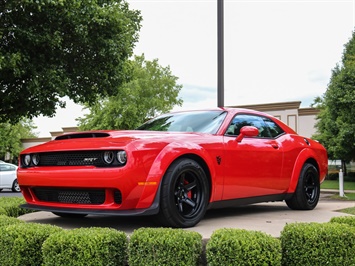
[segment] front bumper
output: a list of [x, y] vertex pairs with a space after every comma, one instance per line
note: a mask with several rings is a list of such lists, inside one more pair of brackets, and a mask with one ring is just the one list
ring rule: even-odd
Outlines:
[[159, 210], [159, 206], [158, 202], [154, 202], [150, 208], [144, 209], [123, 210], [119, 211], [108, 210], [96, 209], [90, 209], [68, 208], [50, 207], [31, 204], [24, 204], [19, 207], [21, 207], [27, 209], [42, 211], [53, 212], [63, 213], [82, 214], [98, 215], [121, 216], [143, 216], [154, 215], [158, 214]]

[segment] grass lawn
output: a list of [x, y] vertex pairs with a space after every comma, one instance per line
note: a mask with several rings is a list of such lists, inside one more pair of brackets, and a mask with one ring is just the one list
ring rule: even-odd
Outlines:
[[352, 207], [348, 208], [340, 210], [340, 212], [349, 214], [354, 215], [355, 215], [355, 207]]
[[345, 193], [345, 197], [340, 197], [339, 194], [336, 194], [330, 197], [333, 199], [340, 200], [348, 200], [355, 201], [355, 193]]
[[[345, 181], [344, 184], [344, 190], [354, 190], [354, 193], [345, 193], [345, 196], [347, 197], [340, 197], [339, 194], [335, 194], [332, 196], [331, 197], [332, 199], [341, 200], [346, 200], [355, 201], [355, 182], [353, 181]], [[325, 180], [321, 185], [321, 189], [339, 189], [339, 181], [337, 180]], [[354, 215], [355, 215], [355, 207], [351, 207], [345, 209], [339, 210], [340, 212], [349, 214]]]
[[[337, 180], [325, 180], [321, 185], [321, 189], [339, 189], [339, 181]], [[355, 182], [351, 181], [345, 181], [344, 184], [344, 190], [354, 190], [355, 193]]]

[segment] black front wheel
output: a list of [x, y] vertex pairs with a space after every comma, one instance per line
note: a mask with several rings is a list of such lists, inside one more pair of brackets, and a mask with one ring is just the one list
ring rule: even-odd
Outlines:
[[289, 200], [286, 200], [286, 204], [287, 204], [289, 208], [296, 210], [311, 210], [315, 208], [318, 203], [320, 194], [320, 187], [319, 174], [317, 168], [313, 164], [307, 163], [303, 166], [300, 174], [297, 187], [295, 192]]
[[203, 217], [206, 211], [209, 198], [209, 183], [207, 179], [206, 174], [200, 165], [196, 161], [189, 159], [184, 158], [174, 161], [167, 171], [163, 179], [161, 188], [160, 211], [159, 216], [160, 220], [164, 225], [174, 227], [191, 227], [196, 225]]

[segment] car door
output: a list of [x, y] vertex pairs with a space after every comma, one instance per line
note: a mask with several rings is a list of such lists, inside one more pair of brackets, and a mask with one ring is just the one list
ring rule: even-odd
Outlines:
[[[282, 143], [278, 141], [277, 135], [280, 135], [284, 132], [279, 127], [277, 133], [272, 132], [273, 128], [269, 128], [273, 121], [268, 118], [260, 116], [248, 114], [238, 114], [233, 119], [229, 126], [224, 138], [225, 151], [226, 157], [223, 199], [226, 200], [230, 199], [251, 197], [267, 195], [279, 194], [285, 191], [288, 185], [288, 180], [281, 178], [283, 163], [283, 150]], [[244, 126], [254, 126], [260, 131], [257, 137], [244, 137], [239, 143], [236, 138], [240, 133], [240, 129]]]
[[5, 164], [0, 164], [0, 187], [3, 188], [11, 188], [11, 187], [16, 175], [16, 167], [11, 165]]

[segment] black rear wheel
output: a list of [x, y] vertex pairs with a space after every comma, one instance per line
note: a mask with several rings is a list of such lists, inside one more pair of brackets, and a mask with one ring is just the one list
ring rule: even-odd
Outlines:
[[320, 189], [319, 174], [317, 168], [313, 165], [307, 162], [303, 167], [300, 174], [297, 187], [295, 192], [292, 197], [288, 200], [286, 200], [286, 204], [287, 204], [289, 208], [297, 210], [311, 210], [315, 208], [318, 203], [320, 194]]
[[197, 224], [203, 217], [206, 211], [209, 198], [209, 184], [205, 173], [201, 166], [194, 160], [181, 158], [172, 163], [165, 175], [162, 182], [159, 219], [164, 225], [174, 227], [191, 227]]

